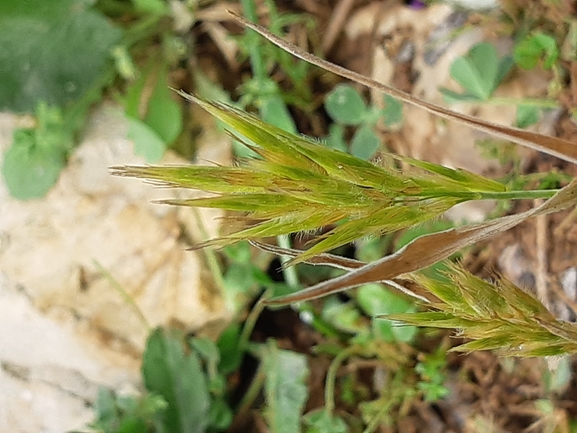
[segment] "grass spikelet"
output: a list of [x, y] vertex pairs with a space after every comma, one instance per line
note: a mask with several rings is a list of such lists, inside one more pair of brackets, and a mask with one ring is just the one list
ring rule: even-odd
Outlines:
[[459, 265], [448, 263], [447, 280], [439, 280], [425, 276], [421, 273], [411, 274], [409, 278], [436, 296], [440, 300], [432, 305], [437, 311], [391, 315], [385, 317], [411, 325], [453, 329], [457, 329], [457, 335], [473, 340], [452, 349], [455, 351], [468, 352], [476, 350], [494, 350], [503, 356], [551, 356], [577, 352], [577, 324], [557, 320], [541, 302], [509, 281], [501, 278], [493, 284], [473, 275]]
[[164, 186], [190, 188], [216, 194], [207, 198], [187, 200], [167, 200], [162, 203], [186, 206], [210, 207], [245, 213], [246, 221], [252, 221], [254, 225], [231, 235], [206, 242], [200, 246], [224, 246], [241, 240], [280, 235], [303, 231], [314, 231], [326, 225], [336, 224], [335, 228], [324, 235], [318, 243], [291, 261], [296, 263], [365, 236], [379, 235], [412, 226], [437, 217], [458, 203], [472, 199], [491, 198], [504, 191], [503, 185], [475, 174], [405, 157], [392, 156], [386, 160], [400, 160], [409, 167], [403, 171], [394, 165], [378, 166], [343, 152], [328, 148], [312, 139], [291, 134], [261, 121], [256, 117], [220, 103], [210, 102], [179, 92], [182, 96], [198, 104], [229, 127], [229, 134], [239, 139], [256, 152], [261, 158], [242, 159], [237, 167], [206, 166], [174, 167], [136, 166], [114, 167], [112, 173], [117, 175], [144, 178]]

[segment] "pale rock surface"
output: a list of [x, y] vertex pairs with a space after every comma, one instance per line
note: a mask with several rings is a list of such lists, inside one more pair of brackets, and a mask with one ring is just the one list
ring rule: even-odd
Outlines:
[[[132, 299], [150, 326], [173, 324], [191, 332], [207, 327], [222, 328], [230, 316], [206, 266], [202, 252], [188, 252], [181, 236], [183, 229], [194, 242], [204, 239], [190, 209], [151, 204], [150, 199], [191, 196], [190, 192], [155, 188], [135, 179], [111, 177], [108, 172], [110, 165], [143, 164], [142, 159], [134, 155], [132, 142], [125, 140], [127, 124], [120, 109], [104, 105], [93, 114], [81, 144], [75, 151], [57, 184], [45, 198], [23, 202], [11, 199], [4, 184], [0, 183], [0, 375], [0, 432], [60, 432], [80, 427], [92, 418], [92, 404], [99, 386], [135, 388], [139, 386], [139, 364], [148, 329], [139, 316], [99, 268], [97, 263], [115, 280]], [[223, 164], [229, 163], [228, 140], [209, 130], [205, 138], [206, 146], [200, 148], [199, 158]], [[0, 117], [0, 152], [10, 144], [13, 128], [24, 125], [27, 120], [3, 113]], [[200, 218], [210, 237], [216, 235], [218, 211], [200, 211]], [[169, 152], [163, 163], [186, 163]]]

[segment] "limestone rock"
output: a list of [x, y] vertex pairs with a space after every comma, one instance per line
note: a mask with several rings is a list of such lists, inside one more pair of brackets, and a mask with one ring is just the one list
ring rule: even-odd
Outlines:
[[[183, 230], [196, 242], [203, 239], [191, 209], [151, 204], [151, 199], [190, 195], [190, 191], [179, 191], [155, 188], [138, 180], [109, 176], [108, 166], [145, 163], [134, 155], [132, 143], [125, 138], [127, 125], [119, 108], [104, 105], [93, 114], [81, 144], [75, 151], [57, 183], [45, 198], [21, 202], [10, 197], [4, 183], [0, 184], [0, 318], [3, 331], [0, 335], [0, 385], [4, 402], [0, 402], [0, 431], [58, 432], [79, 427], [93, 416], [85, 404], [93, 402], [100, 384], [117, 388], [124, 383], [138, 385], [139, 360], [148, 332], [147, 325], [177, 325], [189, 332], [214, 324], [224, 326], [229, 316], [219, 290], [213, 283], [202, 253], [186, 251]], [[210, 145], [200, 149], [200, 158], [224, 164], [228, 163], [228, 142], [209, 130]], [[21, 118], [6, 114], [0, 116], [0, 151], [10, 144], [13, 129], [22, 123]], [[207, 232], [213, 237], [218, 231], [215, 211], [199, 212]], [[169, 152], [163, 163], [186, 163]], [[127, 302], [122, 291], [133, 301]]]

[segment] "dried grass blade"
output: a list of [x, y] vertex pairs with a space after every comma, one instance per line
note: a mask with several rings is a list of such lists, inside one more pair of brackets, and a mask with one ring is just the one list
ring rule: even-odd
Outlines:
[[266, 29], [249, 21], [233, 12], [228, 12], [241, 24], [255, 31], [273, 43], [289, 53], [303, 60], [343, 77], [377, 90], [394, 97], [404, 102], [423, 109], [438, 116], [464, 124], [473, 128], [516, 143], [557, 157], [570, 162], [577, 164], [577, 144], [558, 138], [539, 134], [519, 129], [496, 124], [465, 115], [422, 100], [399, 90], [376, 81], [360, 74], [319, 58], [307, 52], [275, 35]]

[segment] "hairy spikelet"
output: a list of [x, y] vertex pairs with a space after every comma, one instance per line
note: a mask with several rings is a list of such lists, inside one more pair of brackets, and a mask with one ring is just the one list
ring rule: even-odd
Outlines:
[[459, 265], [448, 263], [447, 279], [434, 279], [419, 273], [411, 274], [409, 278], [437, 297], [439, 301], [430, 305], [437, 311], [391, 315], [386, 318], [402, 321], [407, 324], [430, 327], [456, 329], [457, 335], [473, 340], [453, 349], [457, 351], [468, 352], [476, 350], [494, 350], [503, 356], [551, 356], [577, 352], [577, 324], [557, 320], [540, 301], [502, 277], [493, 284], [473, 275]]
[[393, 156], [410, 168], [402, 171], [396, 167], [379, 166], [325, 146], [312, 139], [290, 134], [253, 116], [223, 104], [204, 101], [192, 96], [182, 95], [195, 102], [226, 124], [230, 134], [250, 147], [261, 159], [242, 159], [236, 167], [205, 166], [173, 167], [138, 166], [116, 167], [112, 172], [118, 175], [145, 178], [165, 186], [197, 189], [218, 195], [209, 198], [163, 201], [175, 205], [219, 208], [246, 213], [247, 220], [258, 221], [255, 225], [228, 236], [208, 241], [198, 246], [223, 246], [245, 239], [273, 236], [302, 231], [314, 231], [324, 226], [334, 224], [335, 228], [323, 235], [319, 242], [294, 260], [301, 261], [362, 237], [378, 235], [405, 228], [437, 217], [459, 202], [480, 198], [479, 192], [504, 191], [501, 184], [463, 170], [456, 170], [404, 157]]

